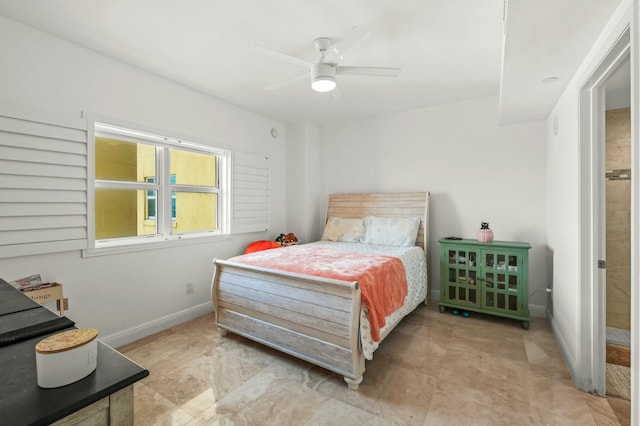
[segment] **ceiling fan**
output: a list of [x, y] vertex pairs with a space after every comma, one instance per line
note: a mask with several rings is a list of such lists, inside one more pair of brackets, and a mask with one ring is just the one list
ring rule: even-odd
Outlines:
[[314, 45], [320, 54], [318, 62], [314, 63], [265, 47], [257, 45], [250, 46], [252, 50], [268, 56], [307, 68], [308, 72], [265, 87], [265, 90], [275, 90], [304, 79], [310, 77], [312, 89], [319, 92], [330, 92], [333, 98], [340, 98], [340, 93], [337, 87], [336, 76], [345, 74], [384, 77], [397, 77], [402, 69], [359, 66], [343, 66], [339, 65], [347, 51], [359, 44], [369, 36], [370, 32], [355, 26], [350, 33], [340, 41], [334, 44], [330, 38], [321, 37], [314, 40]]

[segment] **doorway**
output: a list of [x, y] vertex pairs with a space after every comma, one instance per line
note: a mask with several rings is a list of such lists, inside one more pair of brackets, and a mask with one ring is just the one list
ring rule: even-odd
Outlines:
[[581, 343], [579, 366], [580, 375], [578, 382], [579, 388], [602, 396], [606, 396], [606, 311], [607, 279], [606, 268], [607, 252], [606, 163], [606, 109], [607, 81], [612, 87], [613, 77], [630, 60], [631, 36], [628, 26], [616, 41], [585, 83], [580, 93], [580, 234], [580, 275], [583, 288], [580, 295]]

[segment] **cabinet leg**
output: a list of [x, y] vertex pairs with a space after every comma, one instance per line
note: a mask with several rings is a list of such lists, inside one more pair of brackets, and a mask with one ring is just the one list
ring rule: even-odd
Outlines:
[[530, 325], [529, 321], [523, 321], [522, 324], [523, 329], [527, 330], [529, 329], [529, 325]]
[[440, 313], [444, 313], [445, 311], [445, 307], [441, 305], [439, 307]]

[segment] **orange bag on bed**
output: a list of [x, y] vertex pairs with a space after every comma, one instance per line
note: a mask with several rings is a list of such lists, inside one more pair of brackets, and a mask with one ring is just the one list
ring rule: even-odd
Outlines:
[[265, 250], [277, 248], [281, 248], [282, 247], [280, 243], [266, 240], [259, 240], [261, 241], [256, 241], [249, 244], [245, 250], [244, 254]]

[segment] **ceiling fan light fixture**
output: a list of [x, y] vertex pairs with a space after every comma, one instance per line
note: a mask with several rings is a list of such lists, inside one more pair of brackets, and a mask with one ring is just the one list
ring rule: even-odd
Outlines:
[[336, 74], [336, 69], [334, 65], [325, 63], [318, 63], [313, 66], [311, 70], [311, 86], [313, 90], [320, 92], [328, 92], [336, 88], [336, 84], [335, 76]]
[[336, 88], [336, 84], [335, 79], [332, 77], [322, 76], [317, 78], [313, 80], [311, 85], [312, 89], [318, 92], [328, 92]]
[[368, 36], [369, 32], [355, 26], [350, 33], [337, 43], [326, 37], [321, 37], [314, 40], [314, 45], [320, 56], [316, 64], [291, 55], [257, 45], [253, 45], [252, 49], [272, 57], [308, 69], [308, 73], [300, 74], [280, 82], [267, 86], [264, 90], [272, 90], [289, 85], [310, 77], [311, 86], [312, 90], [323, 93], [329, 93], [334, 100], [341, 97], [340, 91], [337, 87], [336, 75], [340, 74], [381, 77], [397, 77], [401, 70], [397, 68], [387, 68], [363, 66], [345, 66], [341, 65], [344, 53], [361, 42]]

